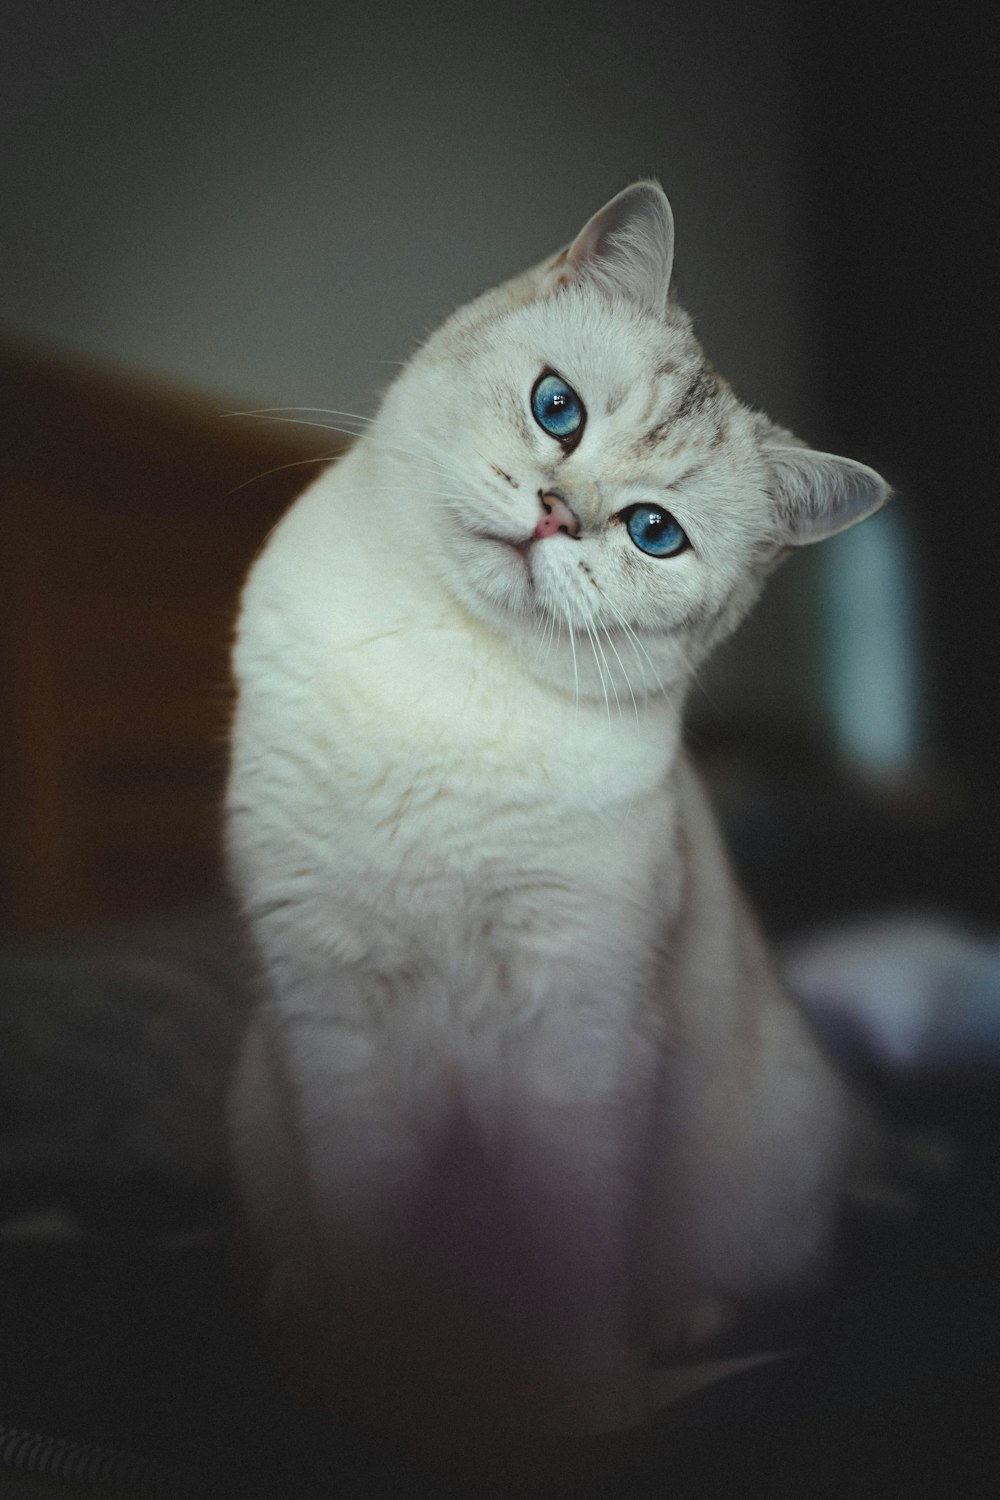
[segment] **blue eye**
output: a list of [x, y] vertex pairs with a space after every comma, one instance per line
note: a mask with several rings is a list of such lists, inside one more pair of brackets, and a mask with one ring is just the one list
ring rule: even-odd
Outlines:
[[586, 415], [583, 403], [570, 386], [556, 374], [549, 372], [542, 374], [536, 382], [531, 395], [531, 405], [534, 418], [541, 428], [563, 444], [568, 444], [581, 434]]
[[680, 525], [669, 512], [653, 505], [636, 505], [623, 513], [631, 539], [640, 550], [654, 557], [673, 557], [685, 549], [689, 544], [688, 538]]

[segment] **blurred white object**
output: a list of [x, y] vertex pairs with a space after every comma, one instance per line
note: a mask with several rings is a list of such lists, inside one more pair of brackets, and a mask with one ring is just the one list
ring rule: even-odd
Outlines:
[[799, 997], [836, 1050], [858, 1051], [858, 1044], [883, 1066], [903, 1074], [955, 1068], [986, 1072], [1000, 1067], [1000, 941], [984, 941], [942, 919], [896, 916], [827, 931], [801, 939], [785, 948], [781, 964], [786, 983]]

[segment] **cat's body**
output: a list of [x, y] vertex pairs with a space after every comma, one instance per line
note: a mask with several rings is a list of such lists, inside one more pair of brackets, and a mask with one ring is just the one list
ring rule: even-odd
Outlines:
[[708, 1331], [742, 1301], [807, 1278], [822, 1259], [852, 1136], [850, 1101], [779, 983], [731, 877], [708, 806], [680, 747], [682, 697], [694, 668], [743, 615], [784, 548], [838, 529], [881, 503], [886, 489], [870, 469], [808, 452], [740, 403], [706, 366], [684, 313], [668, 298], [673, 226], [660, 189], [637, 184], [588, 224], [568, 253], [461, 310], [413, 357], [368, 434], [300, 500], [271, 538], [246, 587], [235, 660], [239, 687], [229, 805], [231, 862], [263, 959], [271, 994], [249, 1036], [231, 1110], [235, 1154], [250, 1213], [284, 1294], [336, 1365], [371, 1365], [515, 1420], [621, 1425], [644, 1415], [646, 1371], [654, 1351]]

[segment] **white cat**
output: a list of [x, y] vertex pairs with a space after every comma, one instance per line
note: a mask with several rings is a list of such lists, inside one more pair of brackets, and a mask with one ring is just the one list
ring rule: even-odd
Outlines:
[[306, 1336], [323, 1378], [382, 1392], [387, 1407], [430, 1391], [498, 1422], [616, 1427], [642, 1420], [653, 1353], [714, 1330], [745, 1300], [802, 1282], [821, 1264], [852, 1143], [852, 1104], [777, 977], [729, 870], [711, 812], [681, 749], [681, 709], [694, 669], [744, 615], [787, 548], [825, 537], [875, 511], [889, 492], [871, 468], [808, 449], [743, 404], [709, 366], [670, 290], [674, 221], [660, 186], [641, 181], [611, 200], [560, 255], [458, 310], [409, 360], [367, 434], [299, 500], [269, 540], [246, 585], [234, 659], [239, 688], [228, 810], [230, 862], [270, 987], [247, 1041], [232, 1100], [232, 1137], [242, 1190], [273, 1276], [272, 1307]]

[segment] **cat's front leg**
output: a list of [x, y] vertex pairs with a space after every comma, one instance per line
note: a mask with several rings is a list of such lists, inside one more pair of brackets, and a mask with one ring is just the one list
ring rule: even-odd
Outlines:
[[287, 1316], [293, 1303], [303, 1300], [309, 1277], [307, 1246], [309, 1242], [307, 1198], [303, 1188], [303, 1170], [282, 1056], [276, 1046], [274, 1017], [259, 1008], [246, 1031], [228, 1098], [227, 1119], [230, 1153], [244, 1212], [245, 1243], [256, 1294], [265, 1313], [276, 1320]]
[[406, 1207], [420, 1166], [413, 1132], [389, 1098], [374, 1037], [361, 1038], [353, 1021], [326, 1010], [276, 1000], [261, 1008], [247, 1032], [229, 1100], [229, 1130], [232, 1156], [245, 1213], [253, 1292], [292, 1380], [315, 1396], [338, 1403], [352, 1384], [362, 1391], [365, 1340], [391, 1315], [403, 1242]]
[[508, 1253], [516, 1278], [509, 1300], [521, 1325], [526, 1384], [533, 1385], [537, 1424], [554, 1433], [601, 1433], [639, 1425], [648, 1413], [647, 1367], [635, 1294], [634, 1261], [638, 1206], [631, 1144], [638, 1104], [621, 1098], [573, 1104], [522, 1097], [513, 1101], [514, 1116], [504, 1168], [504, 1194]]
[[638, 1024], [635, 1003], [615, 987], [615, 976], [597, 974], [597, 965], [566, 962], [545, 986], [544, 1004], [530, 1023], [507, 1038], [505, 1049], [510, 1087], [501, 1097], [503, 1181], [513, 1265], [520, 1267], [517, 1303], [526, 1331], [542, 1424], [556, 1432], [599, 1433], [639, 1425], [649, 1412], [646, 1312], [641, 1273], [637, 1272], [644, 1205], [642, 1170], [655, 1106], [656, 1027]]
[[402, 1173], [381, 1150], [367, 1160], [363, 1217], [345, 1175], [335, 1198], [329, 1178], [320, 1213], [327, 1271], [332, 1272], [341, 1305], [350, 1308], [352, 1336], [377, 1355], [378, 1366], [407, 1374], [391, 1400], [424, 1422], [447, 1408], [486, 1428], [588, 1433], [620, 1429], [641, 1422], [647, 1411], [646, 1365], [635, 1335], [633, 1265], [635, 1209], [619, 1111], [603, 1105], [554, 1105], [512, 1092], [489, 1100], [485, 1110], [476, 1084], [443, 1083], [415, 1129], [408, 1109], [383, 1136], [408, 1140], [409, 1167]]
[[414, 1430], [447, 1409], [481, 1424], [595, 1432], [635, 1425], [646, 1413], [645, 1362], [636, 1330], [634, 1247], [637, 1218], [635, 1156], [646, 1099], [621, 1083], [633, 1073], [611, 1042], [592, 1044], [597, 1020], [577, 1003], [564, 1012], [550, 993], [544, 1021], [511, 1028], [474, 1057], [455, 1035], [437, 1045], [430, 1030], [361, 1029], [348, 1018], [277, 1009], [261, 1014], [247, 1041], [231, 1109], [238, 1170], [253, 1221], [270, 1260], [270, 1313], [283, 1330], [304, 1333], [296, 1356], [327, 1398], [340, 1403], [346, 1393], [393, 1424]]

